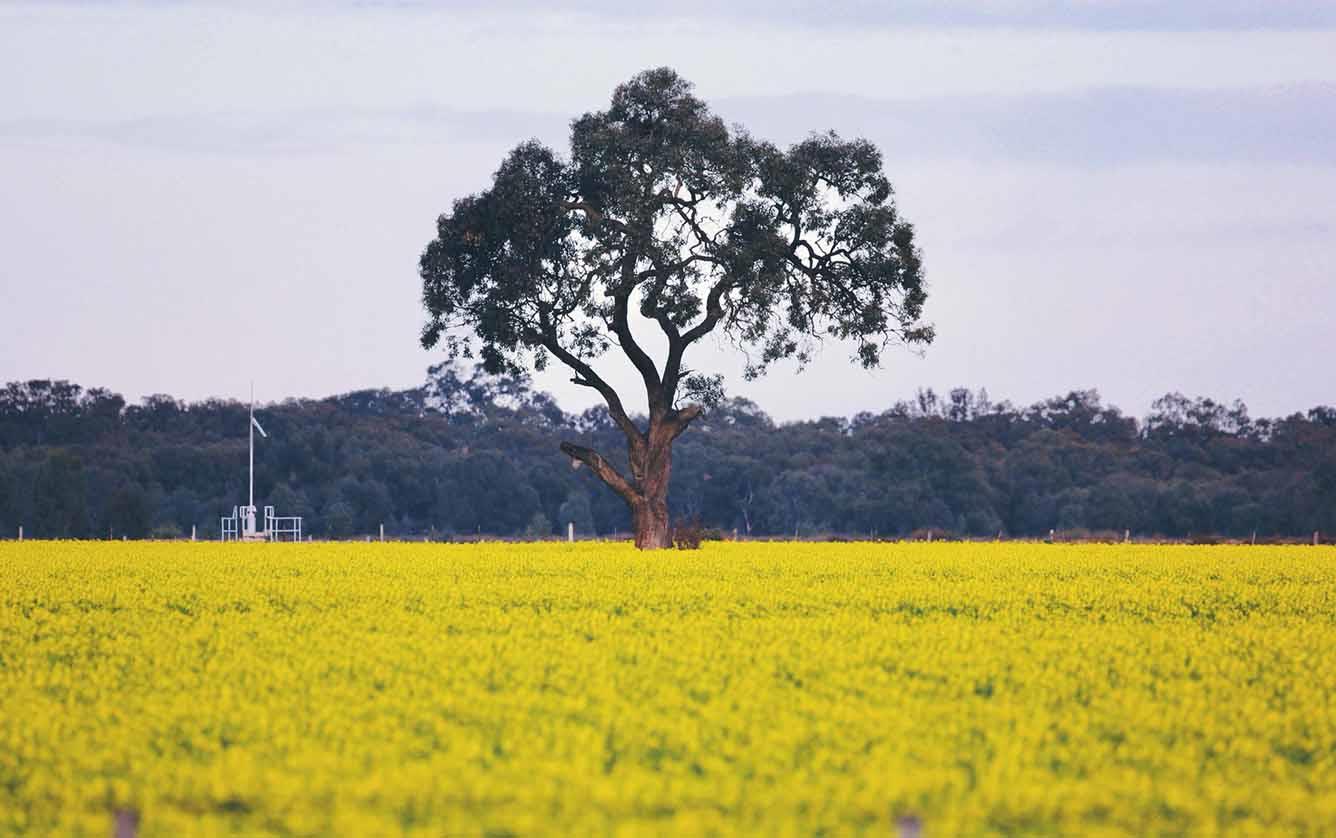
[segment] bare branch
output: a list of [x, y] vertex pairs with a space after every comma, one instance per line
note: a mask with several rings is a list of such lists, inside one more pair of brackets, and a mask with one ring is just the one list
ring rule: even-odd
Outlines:
[[629, 417], [616, 391], [587, 364], [558, 343], [554, 332], [550, 330], [543, 335], [542, 345], [561, 361], [578, 374], [572, 382], [597, 390], [603, 397], [613, 420], [628, 438], [638, 440], [643, 438], [642, 432]]
[[595, 475], [629, 503], [634, 503], [641, 500], [641, 494], [618, 470], [595, 450], [563, 441], [560, 445], [560, 450], [575, 461], [588, 465]]
[[640, 373], [646, 389], [651, 410], [657, 407], [662, 399], [662, 383], [657, 369], [652, 360], [635, 339], [630, 330], [628, 318], [629, 297], [635, 286], [634, 264], [628, 257], [623, 266], [623, 282], [617, 287], [613, 296], [614, 306], [612, 325], [613, 330], [623, 351]]
[[567, 210], [584, 212], [589, 221], [596, 225], [604, 224], [626, 233], [630, 231], [627, 225], [622, 221], [608, 217], [605, 213], [585, 200], [569, 201], [561, 204], [562, 208]]
[[675, 436], [685, 430], [690, 423], [704, 414], [704, 408], [700, 405], [693, 404], [676, 411], [675, 419], [679, 426]]
[[712, 331], [725, 315], [723, 304], [724, 297], [733, 286], [733, 278], [726, 276], [718, 280], [707, 295], [706, 313], [704, 318], [683, 335], [684, 348]]

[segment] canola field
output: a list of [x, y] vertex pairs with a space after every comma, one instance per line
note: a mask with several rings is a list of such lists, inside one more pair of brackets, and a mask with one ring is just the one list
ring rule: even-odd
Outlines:
[[1033, 544], [707, 544], [703, 551], [638, 554], [627, 545], [253, 545], [24, 542], [0, 544], [0, 833], [110, 835], [115, 812], [135, 812], [140, 836], [224, 833], [306, 835], [894, 834], [901, 819], [916, 818], [924, 834], [1330, 834], [1336, 827], [1336, 548], [1073, 546]]

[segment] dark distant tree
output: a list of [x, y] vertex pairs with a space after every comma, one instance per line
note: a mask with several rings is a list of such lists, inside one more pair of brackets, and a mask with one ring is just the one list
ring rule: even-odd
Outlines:
[[356, 513], [351, 503], [340, 497], [324, 507], [321, 517], [324, 533], [328, 536], [336, 538], [348, 537], [354, 533], [356, 522]]
[[83, 423], [87, 431], [79, 436], [84, 439], [99, 439], [106, 435], [113, 433], [118, 429], [125, 404], [124, 397], [103, 388], [93, 388], [86, 391], [84, 395]]
[[1320, 424], [1326, 427], [1336, 428], [1336, 407], [1326, 406], [1319, 406], [1309, 410], [1307, 413], [1307, 420], [1315, 424]]
[[115, 489], [108, 499], [105, 511], [105, 524], [109, 536], [117, 537], [142, 538], [148, 535], [152, 520], [152, 510], [147, 493], [137, 484], [123, 484]]
[[19, 478], [16, 467], [4, 456], [4, 452], [0, 450], [0, 537], [8, 537], [21, 518], [22, 512], [17, 502], [17, 485]]
[[973, 403], [973, 396], [967, 388], [953, 388], [948, 395], [948, 399], [945, 409], [945, 418], [955, 422], [962, 422], [970, 420], [974, 414]]
[[919, 388], [916, 393], [915, 402], [915, 415], [921, 418], [940, 417], [944, 412], [939, 398], [932, 388], [923, 389]]
[[[1045, 536], [1051, 529], [1183, 538], [1213, 535], [1244, 539], [1336, 534], [1336, 410], [1327, 405], [1277, 419], [1251, 418], [1242, 403], [1172, 395], [1158, 404], [1144, 429], [1091, 391], [1076, 391], [1020, 408], [954, 389], [853, 418], [776, 423], [753, 403], [733, 397], [716, 405], [674, 445], [672, 515], [742, 535], [905, 535], [923, 529], [972, 535]], [[401, 536], [561, 534], [572, 521], [580, 534], [626, 532], [626, 504], [613, 492], [591, 492], [585, 475], [548, 456], [554, 433], [566, 431], [599, 451], [616, 451], [626, 438], [607, 410], [566, 415], [522, 378], [446, 368], [435, 367], [425, 387], [363, 392], [320, 400], [292, 400], [265, 409], [268, 439], [257, 463], [257, 499], [282, 513], [308, 516], [303, 529], [317, 537], [352, 537], [378, 531]], [[196, 524], [200, 536], [217, 536], [216, 522], [246, 494], [245, 404], [217, 400], [187, 404], [152, 396], [130, 411], [116, 394], [59, 381], [35, 380], [0, 386], [0, 538], [15, 537], [21, 524], [27, 537], [183, 536]]]
[[[453, 355], [478, 356], [491, 373], [517, 373], [556, 359], [574, 371], [573, 382], [598, 391], [628, 446], [629, 475], [594, 449], [564, 441], [560, 449], [612, 488], [630, 507], [638, 548], [669, 547], [668, 494], [673, 441], [710, 405], [722, 397], [722, 376], [693, 372], [685, 363], [686, 352], [709, 334], [719, 331], [748, 355], [747, 377], [761, 376], [774, 362], [792, 358], [804, 364], [816, 342], [826, 338], [850, 341], [862, 366], [876, 366], [888, 344], [927, 344], [934, 331], [920, 320], [926, 295], [912, 227], [898, 216], [878, 150], [869, 142], [820, 133], [785, 150], [727, 127], [673, 70], [664, 68], [643, 72], [616, 89], [609, 108], [574, 121], [568, 160], [532, 140], [518, 146], [503, 160], [489, 189], [455, 201], [420, 259], [424, 303], [429, 316], [420, 341], [427, 349], [443, 342]], [[639, 373], [647, 400], [648, 420], [639, 423], [593, 363], [615, 346]], [[633, 329], [633, 312], [660, 332], [665, 355], [656, 363]]]
[[185, 406], [169, 395], [161, 394], [145, 396], [140, 405], [132, 406], [126, 409], [127, 418], [132, 426], [139, 430], [155, 432], [164, 432], [171, 428], [180, 418]]
[[89, 531], [87, 477], [83, 462], [77, 455], [58, 448], [54, 450], [37, 471], [32, 491], [34, 520], [33, 534], [47, 538], [65, 538], [86, 536]]

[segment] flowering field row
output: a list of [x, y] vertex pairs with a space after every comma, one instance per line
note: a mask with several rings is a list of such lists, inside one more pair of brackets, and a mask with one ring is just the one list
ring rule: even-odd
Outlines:
[[1006, 831], [1103, 833], [1320, 832], [1336, 825], [1336, 549], [942, 544], [709, 544], [700, 552], [637, 553], [625, 545], [248, 545], [24, 542], [0, 544], [0, 832], [108, 834], [114, 812], [138, 812], [142, 836], [233, 830], [297, 834], [715, 832], [886, 834], [898, 817], [920, 818], [928, 835]]

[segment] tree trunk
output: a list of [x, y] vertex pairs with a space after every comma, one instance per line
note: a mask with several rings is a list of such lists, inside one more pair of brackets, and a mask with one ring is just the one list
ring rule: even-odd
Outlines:
[[643, 500], [632, 505], [632, 517], [635, 536], [635, 544], [638, 549], [659, 549], [672, 547], [672, 536], [666, 499], [662, 497], [655, 500]]
[[628, 479], [594, 450], [567, 442], [561, 443], [561, 449], [577, 464], [588, 465], [598, 478], [615, 491], [626, 502], [631, 513], [636, 547], [640, 549], [660, 549], [673, 547], [667, 499], [671, 472], [672, 442], [700, 412], [699, 407], [683, 412], [671, 412], [663, 409], [652, 411], [648, 434], [628, 433], [628, 455], [632, 479]]
[[634, 500], [628, 501], [635, 529], [635, 543], [638, 549], [658, 549], [672, 547], [672, 535], [667, 502], [668, 489], [671, 475], [671, 458], [673, 441], [681, 429], [670, 420], [665, 421], [665, 417], [652, 412], [648, 432], [642, 445], [633, 446], [630, 453], [631, 467], [639, 493]]

